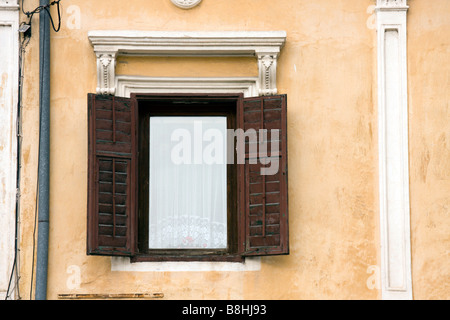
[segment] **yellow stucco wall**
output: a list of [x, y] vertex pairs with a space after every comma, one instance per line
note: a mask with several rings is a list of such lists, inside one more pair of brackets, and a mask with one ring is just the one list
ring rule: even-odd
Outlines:
[[[168, 0], [134, 0], [126, 5], [120, 0], [63, 0], [63, 22], [59, 33], [51, 33], [51, 115], [50, 236], [48, 297], [55, 300], [60, 293], [112, 293], [163, 292], [167, 299], [379, 299], [380, 291], [367, 285], [370, 266], [379, 266], [377, 113], [376, 88], [376, 31], [370, 27], [372, 0], [277, 0], [204, 0], [199, 7], [186, 11], [177, 8]], [[287, 41], [279, 59], [277, 91], [288, 94], [290, 256], [262, 257], [260, 271], [235, 272], [111, 272], [111, 258], [86, 256], [87, 124], [87, 94], [96, 89], [96, 58], [87, 36], [88, 30], [109, 30], [212, 31], [235, 30], [263, 31], [282, 30], [287, 31]], [[448, 223], [450, 178], [448, 160], [450, 135], [448, 80], [449, 37], [448, 0], [433, 0], [437, 6], [428, 7], [425, 0], [411, 0], [409, 36], [410, 101], [411, 199], [414, 296], [421, 298], [449, 298], [449, 287], [442, 288], [448, 269]], [[37, 162], [38, 120], [38, 18], [33, 20], [34, 35], [27, 49], [25, 74], [22, 214], [21, 227], [21, 296], [26, 299], [30, 296]], [[168, 76], [257, 76], [256, 61], [252, 59], [198, 58], [118, 58], [117, 74]], [[81, 280], [80, 288], [70, 289], [70, 265], [79, 268]], [[67, 10], [72, 5], [79, 6], [81, 15], [80, 29], [68, 24], [73, 16]], [[26, 1], [26, 11], [35, 8], [39, 1]]]
[[411, 200], [412, 270], [414, 296], [418, 299], [450, 299], [450, 259], [449, 255], [450, 241], [450, 107], [450, 1], [433, 1], [432, 6], [426, 1], [411, 1], [411, 8], [409, 12], [408, 49], [410, 142], [410, 160], [411, 180], [410, 184]]

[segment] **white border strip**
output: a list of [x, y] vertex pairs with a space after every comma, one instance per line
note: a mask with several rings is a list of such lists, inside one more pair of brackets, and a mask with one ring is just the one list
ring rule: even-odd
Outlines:
[[[7, 5], [3, 0], [0, 4], [0, 103], [0, 180], [2, 183], [0, 185], [0, 299], [4, 299], [7, 291], [10, 275], [14, 259], [15, 210], [16, 194], [17, 152], [17, 119], [18, 71], [19, 41], [18, 33], [19, 19], [19, 14], [17, 1], [9, 1]], [[15, 298], [13, 294], [10, 298]]]
[[408, 120], [407, 86], [406, 19], [407, 10], [406, 1], [387, 2], [383, 0], [379, 0], [377, 10], [378, 54], [378, 88], [379, 110], [379, 167], [380, 203], [381, 269], [382, 298], [398, 300], [403, 299], [412, 299], [410, 231], [409, 180]]
[[229, 271], [233, 272], [237, 271], [241, 272], [248, 271], [257, 271], [261, 270], [261, 261], [260, 257], [246, 257], [244, 263], [236, 262], [206, 262], [201, 261], [183, 262], [145, 262], [131, 263], [130, 258], [124, 257], [111, 257], [111, 271], [122, 271], [145, 272], [193, 272], [216, 271]]

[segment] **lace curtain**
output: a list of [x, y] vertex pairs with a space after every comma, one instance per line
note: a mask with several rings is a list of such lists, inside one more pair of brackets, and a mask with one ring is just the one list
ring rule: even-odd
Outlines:
[[[226, 117], [151, 117], [150, 121], [149, 222], [149, 248], [154, 249], [200, 249], [227, 248], [227, 183], [225, 147], [226, 143]], [[210, 161], [203, 156], [204, 150], [222, 153], [221, 161]]]

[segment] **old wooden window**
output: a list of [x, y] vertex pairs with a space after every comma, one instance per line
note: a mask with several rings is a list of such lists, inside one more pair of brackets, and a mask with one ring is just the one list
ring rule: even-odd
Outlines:
[[[133, 94], [130, 99], [101, 95], [89, 94], [88, 211], [87, 253], [95, 255], [130, 256], [133, 261], [201, 260], [242, 261], [245, 256], [260, 255], [288, 254], [287, 144], [286, 125], [286, 95], [251, 98], [244, 98], [240, 95], [157, 95]], [[174, 148], [173, 139], [178, 147], [186, 147], [181, 151]], [[204, 153], [205, 146], [213, 148]]]

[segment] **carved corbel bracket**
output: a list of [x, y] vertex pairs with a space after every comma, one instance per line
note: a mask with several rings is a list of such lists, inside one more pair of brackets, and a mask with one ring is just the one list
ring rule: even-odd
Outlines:
[[278, 54], [276, 53], [257, 53], [259, 74], [259, 80], [258, 87], [259, 95], [262, 96], [273, 95], [277, 94], [276, 79], [277, 64]]
[[98, 94], [104, 94], [115, 95], [115, 68], [116, 62], [117, 52], [96, 52], [97, 60], [97, 88], [96, 90]]

